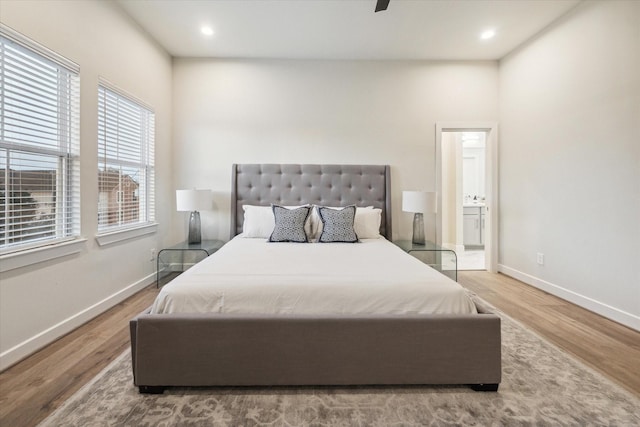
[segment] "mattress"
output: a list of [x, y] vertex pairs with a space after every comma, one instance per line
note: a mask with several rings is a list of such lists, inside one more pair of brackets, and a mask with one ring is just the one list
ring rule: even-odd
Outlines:
[[151, 313], [299, 314], [312, 315], [427, 314], [471, 314], [477, 312], [474, 304], [464, 289], [457, 283], [408, 254], [384, 238], [363, 240], [359, 243], [270, 243], [263, 239], [244, 238], [239, 234], [218, 251], [177, 277], [162, 288], [151, 309]]

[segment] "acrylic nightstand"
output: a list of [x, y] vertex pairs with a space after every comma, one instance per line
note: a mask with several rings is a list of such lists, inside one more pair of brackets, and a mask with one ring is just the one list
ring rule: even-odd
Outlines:
[[224, 242], [219, 240], [203, 240], [199, 243], [188, 243], [186, 241], [170, 247], [162, 249], [158, 252], [157, 261], [157, 277], [156, 286], [159, 287], [160, 280], [171, 273], [178, 272], [182, 272], [214, 253], [223, 246]]
[[450, 249], [444, 248], [432, 242], [427, 241], [424, 245], [415, 244], [408, 240], [402, 240], [393, 242], [399, 247], [410, 254], [420, 252], [420, 254], [412, 254], [425, 263], [456, 281], [457, 281], [457, 255], [454, 250]]

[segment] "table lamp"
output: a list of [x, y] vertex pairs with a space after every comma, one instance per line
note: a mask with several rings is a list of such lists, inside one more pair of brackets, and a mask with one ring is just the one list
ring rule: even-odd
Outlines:
[[425, 245], [425, 232], [423, 214], [426, 213], [436, 213], [437, 207], [437, 200], [435, 192], [411, 191], [403, 191], [402, 202], [402, 210], [406, 212], [414, 212], [412, 244]]
[[176, 190], [177, 211], [189, 211], [191, 212], [189, 220], [188, 243], [201, 243], [201, 224], [199, 211], [204, 210], [210, 210], [212, 203], [212, 195], [211, 190], [200, 190], [193, 189], [189, 190]]

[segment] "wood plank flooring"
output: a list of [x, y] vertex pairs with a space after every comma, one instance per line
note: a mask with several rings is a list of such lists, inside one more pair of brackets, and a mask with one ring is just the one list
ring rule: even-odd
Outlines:
[[[0, 374], [0, 426], [35, 426], [105, 367], [129, 345], [128, 321], [151, 304], [158, 292], [155, 286], [150, 286], [84, 325]], [[503, 275], [483, 272], [459, 272], [459, 282], [518, 321], [525, 324], [553, 343], [604, 374], [640, 397], [640, 333], [613, 322]]]
[[640, 396], [640, 333], [559, 298], [504, 275], [475, 271], [473, 272], [459, 272], [459, 282], [508, 315], [524, 324], [554, 344], [596, 370], [604, 374], [636, 395]]
[[15, 365], [0, 373], [0, 427], [35, 426], [96, 375], [129, 346], [129, 320], [152, 304], [158, 291], [154, 285], [143, 290], [46, 347]]

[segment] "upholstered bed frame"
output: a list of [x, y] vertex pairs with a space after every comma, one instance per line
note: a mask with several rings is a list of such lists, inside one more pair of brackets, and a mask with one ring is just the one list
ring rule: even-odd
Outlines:
[[[160, 393], [168, 386], [266, 386], [455, 384], [469, 385], [475, 390], [496, 391], [501, 380], [501, 351], [500, 318], [477, 301], [478, 315], [366, 315], [338, 316], [189, 314], [141, 314], [130, 322], [134, 382], [141, 392]], [[243, 204], [262, 205], [276, 204], [293, 205], [311, 203], [332, 206], [373, 206], [383, 209], [381, 233], [391, 240], [391, 203], [389, 166], [369, 165], [295, 165], [256, 164], [252, 165], [232, 165], [231, 237], [242, 232]]]

